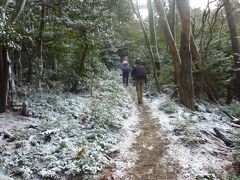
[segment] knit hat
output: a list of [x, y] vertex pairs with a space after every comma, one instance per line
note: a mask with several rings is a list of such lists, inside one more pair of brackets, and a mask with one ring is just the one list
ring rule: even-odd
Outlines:
[[141, 59], [140, 58], [136, 58], [135, 63], [136, 64], [141, 64]]

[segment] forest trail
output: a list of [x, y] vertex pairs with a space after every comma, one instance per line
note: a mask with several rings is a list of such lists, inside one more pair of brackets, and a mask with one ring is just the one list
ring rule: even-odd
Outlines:
[[127, 179], [138, 180], [142, 179], [147, 180], [147, 179], [156, 180], [172, 180], [177, 179], [176, 172], [176, 168], [169, 166], [161, 162], [161, 158], [164, 152], [164, 148], [166, 144], [160, 133], [160, 126], [159, 119], [153, 117], [150, 109], [145, 98], [143, 104], [138, 105], [137, 103], [135, 89], [132, 87], [128, 87], [129, 96], [131, 96], [133, 100], [133, 103], [136, 103], [139, 122], [135, 127], [135, 131], [139, 131], [140, 133], [132, 144], [130, 150], [131, 151], [136, 153], [137, 159], [133, 166], [133, 167], [126, 169], [124, 177], [121, 177], [121, 179]]

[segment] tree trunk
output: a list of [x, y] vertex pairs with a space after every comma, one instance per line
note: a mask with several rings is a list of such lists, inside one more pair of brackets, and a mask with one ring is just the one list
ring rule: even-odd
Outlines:
[[149, 37], [148, 36], [147, 32], [143, 23], [143, 21], [140, 15], [139, 8], [138, 9], [138, 5], [137, 3], [137, 8], [135, 9], [134, 5], [132, 1], [132, 0], [130, 1], [134, 12], [138, 18], [143, 31], [146, 44], [148, 51], [150, 55], [152, 65], [153, 69], [154, 77], [157, 88], [157, 89], [160, 93], [161, 86], [160, 88], [160, 83], [157, 75], [157, 71], [156, 69], [153, 51], [152, 51]]
[[166, 17], [163, 6], [160, 0], [154, 0], [154, 1], [156, 8], [157, 12], [159, 15], [159, 23], [160, 23], [164, 33], [166, 41], [168, 45], [173, 59], [175, 72], [176, 76], [175, 80], [175, 84], [179, 87], [180, 87], [180, 79], [181, 63], [181, 59], [177, 48], [176, 43], [172, 34]]
[[32, 68], [32, 58], [30, 58], [32, 57], [28, 58], [28, 67], [27, 78], [27, 82], [30, 83], [32, 82], [32, 71], [33, 73]]
[[[7, 108], [8, 104], [9, 86], [9, 67], [8, 50], [5, 45], [8, 43], [4, 42], [4, 37], [2, 37], [2, 42], [0, 42], [1, 44], [5, 44], [0, 46], [0, 113], [5, 112]], [[15, 21], [22, 10], [25, 4], [26, 0], [22, 0], [16, 1], [16, 5], [13, 13], [9, 21], [7, 22], [6, 19], [5, 15], [8, 4], [10, 2], [9, 0], [5, 0], [0, 2], [0, 5], [4, 5], [5, 7], [5, 8], [2, 13], [2, 17], [1, 17], [3, 25], [6, 26], [7, 24], [7, 23], [11, 23]]]
[[15, 75], [13, 71], [13, 67], [10, 63], [9, 65], [9, 95], [10, 93], [9, 99], [9, 103], [13, 103], [16, 99], [16, 92]]
[[0, 2], [0, 6], [4, 7], [1, 11], [2, 20], [5, 21], [6, 17], [6, 13], [7, 7], [9, 3], [10, 0], [1, 0]]
[[240, 59], [239, 55], [240, 53], [237, 36], [236, 25], [234, 20], [233, 11], [232, 9], [230, 0], [223, 0], [224, 5], [227, 16], [228, 25], [229, 29], [232, 46], [232, 51], [234, 55], [234, 59], [236, 70], [236, 75], [235, 84], [234, 93], [239, 99], [240, 97]]
[[222, 140], [228, 147], [234, 147], [234, 145], [233, 141], [228, 138], [221, 133], [220, 132], [217, 128], [213, 128], [213, 129], [215, 133], [214, 135], [218, 138]]
[[18, 62], [16, 64], [18, 63], [19, 69], [18, 67], [19, 70], [15, 73], [18, 77], [18, 85], [21, 84], [22, 84], [23, 78], [23, 70], [22, 63], [21, 59], [22, 61], [21, 54], [20, 52], [18, 59]]
[[45, 26], [45, 19], [44, 21], [45, 15], [45, 10], [46, 6], [44, 2], [43, 1], [41, 8], [41, 17], [39, 30], [38, 41], [38, 49], [37, 47], [38, 53], [39, 68], [38, 77], [39, 75], [38, 83], [38, 87], [41, 88], [41, 86], [43, 78], [44, 63], [43, 62], [43, 33]]
[[181, 99], [184, 105], [190, 109], [195, 111], [194, 102], [194, 92], [193, 87], [192, 66], [192, 58], [190, 50], [190, 17], [190, 11], [189, 0], [178, 0], [177, 3], [178, 10], [181, 18], [182, 26], [181, 39], [180, 56], [182, 61], [180, 83], [181, 84], [180, 89], [180, 93]]
[[13, 14], [11, 15], [10, 22], [14, 22], [18, 17], [21, 13], [23, 9], [26, 2], [26, 0], [17, 0], [15, 1], [16, 3]]
[[169, 19], [170, 27], [174, 40], [175, 38], [175, 28], [176, 14], [176, 9], [175, 11], [176, 4], [176, 0], [172, 0], [170, 1], [169, 2], [169, 7], [170, 5], [169, 10]]
[[155, 27], [154, 12], [153, 14], [152, 0], [148, 0], [147, 2], [148, 8], [149, 23], [150, 33], [150, 43], [152, 47], [152, 49], [154, 56], [154, 60], [157, 73], [157, 77], [159, 78], [161, 69], [160, 60], [160, 58], [157, 45], [156, 31]]
[[8, 104], [8, 100], [9, 82], [8, 78], [9, 72], [9, 63], [7, 57], [7, 49], [5, 47], [1, 46], [0, 49], [0, 113], [5, 112], [7, 108]]
[[84, 66], [87, 55], [89, 50], [89, 46], [87, 42], [86, 41], [85, 39], [84, 42], [85, 40], [84, 44], [84, 48], [82, 56], [80, 60], [79, 73], [80, 74], [84, 71], [85, 67], [86, 66]]

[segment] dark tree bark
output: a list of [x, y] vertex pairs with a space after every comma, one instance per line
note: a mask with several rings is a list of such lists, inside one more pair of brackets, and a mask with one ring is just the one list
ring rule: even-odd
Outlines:
[[190, 40], [190, 47], [192, 58], [194, 64], [196, 69], [197, 69], [198, 73], [197, 72], [196, 82], [194, 82], [194, 86], [196, 90], [195, 91], [195, 95], [197, 96], [201, 96], [203, 95], [204, 87], [203, 68], [203, 64], [201, 56], [199, 53], [199, 52], [195, 43], [193, 35], [191, 35]]
[[22, 116], [27, 116], [27, 105], [24, 103], [23, 102], [20, 113]]
[[32, 58], [28, 58], [28, 67], [27, 78], [27, 82], [30, 83], [32, 82], [32, 71], [33, 73], [32, 68]]
[[[1, 44], [0, 49], [0, 113], [5, 112], [7, 108], [8, 104], [9, 88], [9, 62], [8, 55], [7, 42], [4, 42], [4, 39], [2, 43], [1, 41], [2, 46]], [[26, 0], [18, 0], [20, 1], [16, 1], [16, 5], [13, 13], [9, 21], [7, 23], [5, 16], [5, 10], [1, 15], [3, 20], [2, 24], [3, 22], [5, 26], [9, 23], [11, 23], [15, 21], [22, 10], [25, 4]], [[5, 9], [7, 8], [9, 1], [7, 0], [8, 1], [4, 1], [0, 2], [1, 5], [5, 5]]]
[[[8, 91], [9, 83], [8, 79], [9, 63], [7, 59], [7, 49], [6, 49], [4, 40], [2, 40], [0, 47], [0, 113], [5, 112], [7, 108], [8, 102]], [[5, 8], [1, 13], [1, 19], [2, 19], [4, 24], [6, 24], [6, 9], [8, 5], [9, 1], [7, 0], [0, 2], [0, 5], [5, 7]]]
[[180, 89], [180, 79], [181, 63], [181, 59], [177, 48], [176, 43], [170, 29], [163, 6], [160, 0], [154, 0], [155, 5], [157, 12], [159, 15], [159, 23], [160, 23], [164, 33], [166, 41], [169, 47], [170, 53], [171, 53], [174, 65], [175, 75], [176, 73], [175, 79], [175, 83]]
[[214, 135], [220, 139], [229, 147], [234, 147], [233, 141], [228, 138], [221, 133], [220, 132], [217, 128], [213, 128], [213, 129], [215, 133]]
[[7, 108], [8, 104], [8, 100], [9, 86], [9, 81], [8, 77], [9, 73], [9, 63], [7, 57], [8, 57], [7, 54], [8, 53], [6, 48], [4, 47], [0, 47], [0, 113], [5, 112]]
[[[89, 44], [88, 46], [87, 40], [84, 40], [84, 48], [82, 56], [80, 60], [79, 73], [80, 74], [84, 71], [85, 67], [84, 65], [86, 60], [89, 49]], [[84, 39], [86, 39], [85, 37]]]
[[237, 35], [236, 26], [233, 14], [233, 12], [230, 0], [223, 0], [224, 5], [227, 16], [228, 25], [229, 29], [232, 46], [232, 51], [234, 56], [234, 60], [236, 69], [236, 77], [235, 82], [234, 93], [239, 99], [240, 97], [240, 55], [239, 57], [240, 52], [238, 42]]
[[189, 0], [178, 0], [177, 3], [178, 10], [181, 18], [182, 26], [181, 39], [180, 56], [182, 61], [180, 83], [181, 84], [180, 91], [181, 100], [185, 106], [192, 110], [195, 110], [194, 103], [194, 92], [193, 87], [192, 66], [192, 58], [190, 50], [190, 34], [191, 36], [190, 29], [190, 11]]

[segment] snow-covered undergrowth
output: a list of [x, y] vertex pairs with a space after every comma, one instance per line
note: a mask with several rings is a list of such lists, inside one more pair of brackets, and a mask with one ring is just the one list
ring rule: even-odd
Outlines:
[[[153, 115], [160, 119], [161, 129], [161, 134], [165, 137], [168, 142], [167, 149], [167, 155], [160, 160], [166, 164], [172, 164], [177, 163], [181, 166], [181, 171], [178, 176], [178, 179], [210, 179], [228, 179], [229, 177], [228, 170], [232, 163], [232, 155], [234, 148], [227, 147], [224, 142], [214, 136], [213, 128], [217, 128], [222, 133], [229, 138], [234, 138], [234, 131], [236, 131], [229, 123], [229, 118], [221, 112], [217, 106], [203, 101], [197, 103], [198, 107], [198, 111], [194, 112], [191, 112], [184, 107], [179, 105], [171, 100], [166, 94], [161, 94], [156, 98], [150, 100], [148, 105], [152, 108]], [[169, 157], [176, 162], [165, 162], [169, 161]]]
[[[93, 91], [93, 97], [87, 96], [81, 96], [68, 93], [63, 93], [57, 95], [49, 91], [44, 91], [41, 93], [34, 91], [27, 90], [25, 96], [20, 100], [26, 102], [31, 117], [22, 117], [13, 113], [0, 114], [0, 124], [2, 129], [0, 136], [0, 173], [4, 173], [15, 178], [24, 179], [50, 178], [57, 179], [64, 177], [69, 177], [78, 176], [81, 178], [89, 179], [95, 174], [110, 164], [110, 156], [118, 151], [116, 144], [121, 137], [120, 130], [132, 107], [128, 104], [130, 100], [125, 89], [114, 79], [114, 75], [108, 75], [108, 78], [100, 79], [96, 79], [96, 85]], [[5, 137], [4, 130], [11, 134], [13, 138]]]
[[240, 102], [234, 101], [233, 103], [227, 106], [226, 107], [227, 111], [231, 114], [237, 118], [240, 118]]

